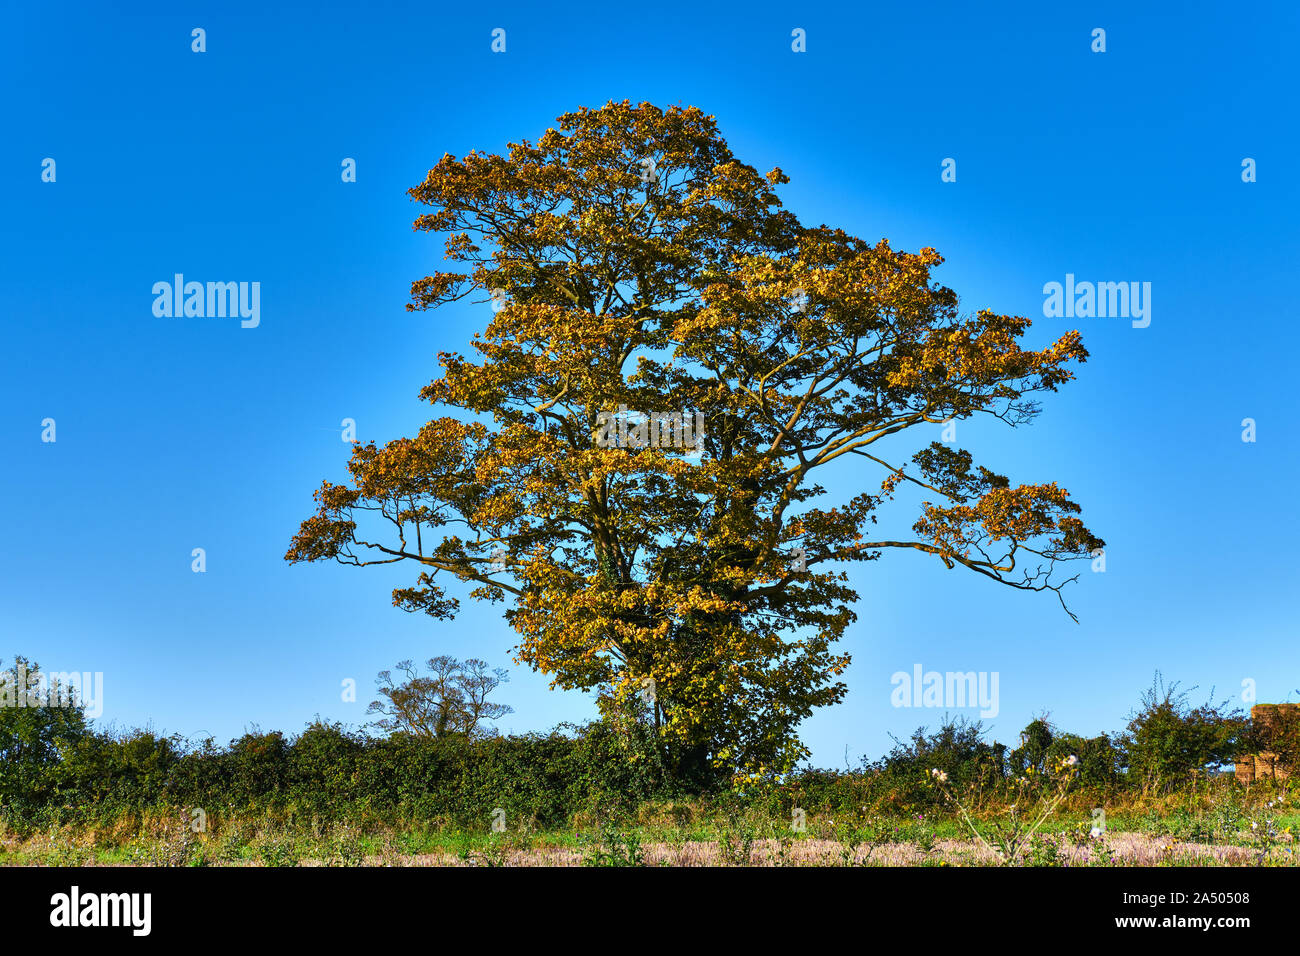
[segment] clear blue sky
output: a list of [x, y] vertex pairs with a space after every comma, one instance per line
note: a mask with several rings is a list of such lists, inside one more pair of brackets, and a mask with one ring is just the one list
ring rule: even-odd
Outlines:
[[[1085, 507], [1088, 524], [1109, 542], [1106, 574], [1088, 573], [1070, 592], [1078, 626], [1048, 596], [1024, 595], [913, 555], [894, 554], [856, 573], [863, 599], [843, 646], [854, 654], [848, 701], [805, 725], [816, 763], [837, 766], [943, 714], [890, 706], [890, 674], [913, 669], [998, 671], [1001, 697], [993, 735], [1008, 742], [1039, 711], [1084, 734], [1118, 728], [1153, 673], [1236, 697], [1248, 677], [1266, 702], [1300, 688], [1296, 609], [1297, 324], [1296, 6], [1280, 2], [1134, 12], [1131, 4], [736, 4], [732, 14], [625, 4], [568, 5], [302, 4], [275, 12], [260, 4], [151, 4], [131, 15], [91, 3], [8, 5], [0, 38], [4, 148], [0, 150], [3, 347], [0, 351], [0, 496], [8, 504], [0, 567], [0, 654], [23, 653], [56, 670], [104, 671], [106, 721], [228, 739], [250, 725], [296, 731], [314, 715], [360, 723], [376, 670], [443, 652], [507, 664], [513, 636], [492, 607], [471, 608], [449, 625], [391, 609], [389, 591], [414, 571], [286, 564], [281, 557], [320, 480], [345, 477], [340, 420], [354, 417], [363, 441], [411, 435], [430, 414], [416, 393], [435, 374], [437, 350], [461, 349], [488, 317], [481, 305], [407, 314], [408, 284], [437, 266], [438, 241], [409, 229], [417, 209], [404, 194], [439, 157], [540, 135], [561, 111], [626, 98], [704, 108], [745, 162], [791, 175], [782, 197], [799, 216], [911, 250], [930, 244], [948, 258], [936, 276], [975, 308], [1035, 316], [1034, 342], [1079, 326], [1093, 358], [1027, 430], [963, 424], [959, 443], [1016, 481], [1061, 481]], [[191, 279], [260, 281], [261, 326], [247, 331], [231, 320], [154, 318], [151, 285], [181, 272]], [[1043, 284], [1069, 274], [1092, 280], [1152, 282], [1152, 325], [1135, 330], [1126, 319], [1042, 319]], [[548, 691], [546, 678], [513, 665], [504, 730], [537, 730], [594, 713], [587, 697]], [[879, 480], [850, 463], [831, 484], [843, 496]], [[356, 678], [361, 702], [341, 703], [340, 680]], [[492, 28], [507, 29], [507, 53], [489, 52]], [[357, 159], [358, 182], [340, 182], [342, 158]], [[190, 572], [192, 548], [207, 549], [207, 573]], [[191, 28], [207, 30], [207, 53], [191, 53]], [[1258, 161], [1258, 182], [1242, 183], [1242, 158]], [[807, 30], [807, 53], [790, 52], [793, 28]], [[1090, 52], [1093, 28], [1107, 30], [1107, 53]], [[41, 443], [42, 419], [57, 420], [57, 443]], [[945, 157], [957, 159], [957, 183], [940, 182]], [[41, 182], [43, 158], [57, 160], [57, 182]], [[1245, 417], [1257, 420], [1258, 442], [1240, 440]]]

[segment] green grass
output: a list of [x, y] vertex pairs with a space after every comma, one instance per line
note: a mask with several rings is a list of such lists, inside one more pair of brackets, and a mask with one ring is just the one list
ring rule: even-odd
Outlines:
[[[792, 817], [725, 796], [646, 803], [631, 814], [576, 813], [567, 826], [534, 827], [514, 819], [506, 833], [492, 833], [487, 824], [463, 828], [444, 819], [376, 818], [362, 811], [335, 820], [278, 811], [209, 815], [209, 832], [191, 833], [184, 811], [157, 808], [117, 818], [86, 812], [85, 822], [19, 832], [0, 825], [0, 865], [298, 866], [305, 863], [352, 867], [364, 861], [400, 865], [420, 857], [477, 865], [500, 865], [520, 855], [540, 854], [604, 865], [627, 865], [649, 848], [660, 861], [665, 853], [689, 856], [707, 845], [724, 862], [743, 860], [758, 845], [766, 853], [796, 857], [811, 846], [840, 848], [846, 861], [868, 851], [917, 865], [963, 862], [954, 845], [979, 850], [966, 825], [950, 812], [927, 811], [888, 815], [860, 807], [805, 810], [806, 831], [791, 832]], [[1300, 809], [1282, 787], [1246, 789], [1223, 782], [1160, 796], [1124, 794], [1104, 798], [1084, 792], [1072, 794], [1039, 831], [1060, 849], [1088, 847], [1094, 805], [1106, 804], [1106, 831], [1145, 848], [1175, 846], [1159, 857], [1163, 864], [1180, 853], [1191, 862], [1208, 847], [1222, 859], [1227, 848], [1238, 848], [1233, 860], [1271, 845], [1268, 862], [1289, 863], [1297, 846], [1292, 834], [1300, 834]], [[1004, 803], [989, 801], [971, 813], [985, 837], [1009, 811]], [[1056, 850], [1036, 848], [1050, 866]], [[943, 842], [947, 859], [934, 851]]]

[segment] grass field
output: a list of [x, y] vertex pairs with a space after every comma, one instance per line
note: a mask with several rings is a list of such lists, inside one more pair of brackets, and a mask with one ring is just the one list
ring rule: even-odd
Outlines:
[[[866, 815], [809, 815], [797, 821], [688, 803], [652, 805], [616, 826], [581, 818], [568, 830], [535, 830], [522, 823], [499, 832], [466, 830], [420, 822], [330, 825], [267, 819], [230, 819], [199, 833], [180, 815], [149, 814], [103, 827], [62, 827], [28, 834], [0, 833], [0, 865], [343, 866], [1295, 866], [1300, 815], [1277, 798], [1249, 800], [1205, 796], [1139, 799], [1108, 813], [1102, 827], [1082, 797], [1045, 819], [1036, 832], [1016, 831], [1009, 806], [990, 808], [971, 817], [976, 834], [957, 816], [918, 815], [901, 819]], [[1019, 841], [1010, 845], [998, 835], [1017, 834]]]

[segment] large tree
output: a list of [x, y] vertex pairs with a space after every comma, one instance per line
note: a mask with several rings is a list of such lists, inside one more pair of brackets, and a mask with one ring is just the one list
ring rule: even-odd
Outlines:
[[[350, 484], [324, 483], [285, 558], [293, 562], [332, 559], [357, 566], [407, 561], [422, 567], [412, 586], [394, 590], [395, 606], [449, 619], [459, 603], [444, 587], [449, 578], [472, 584], [472, 598], [504, 602], [520, 659], [551, 676], [555, 686], [598, 691], [603, 710], [625, 715], [639, 706], [668, 765], [679, 775], [780, 772], [806, 754], [795, 729], [814, 708], [840, 701], [848, 657], [832, 647], [855, 617], [844, 567], [898, 548], [920, 551], [1013, 588], [1061, 593], [1057, 563], [1085, 557], [1102, 544], [1078, 519], [1079, 508], [1056, 483], [1019, 485], [973, 462], [969, 452], [934, 442], [907, 458], [899, 432], [982, 415], [1020, 426], [1037, 412], [1031, 393], [1055, 390], [1088, 355], [1074, 330], [1040, 351], [1020, 347], [1030, 320], [986, 311], [960, 315], [956, 295], [929, 277], [942, 258], [931, 248], [909, 255], [826, 226], [807, 227], [782, 207], [774, 187], [789, 181], [778, 168], [764, 176], [734, 158], [711, 118], [697, 109], [623, 103], [566, 114], [535, 143], [511, 144], [506, 155], [445, 156], [409, 194], [428, 208], [414, 228], [443, 234], [452, 267], [413, 282], [411, 310], [430, 309], [468, 297], [496, 310], [470, 355], [441, 353], [441, 373], [420, 395], [451, 414], [432, 419], [413, 437], [353, 449]], [[879, 487], [827, 506], [820, 471], [840, 459], [878, 469]], [[909, 489], [922, 498], [910, 535], [872, 533], [887, 503]], [[688, 434], [656, 415], [672, 411], [705, 426]]]

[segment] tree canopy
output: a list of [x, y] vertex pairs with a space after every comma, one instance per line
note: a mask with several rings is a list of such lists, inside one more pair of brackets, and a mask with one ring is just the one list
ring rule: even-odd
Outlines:
[[[1060, 563], [1084, 558], [1104, 543], [1082, 524], [1079, 507], [1056, 482], [1020, 484], [975, 463], [970, 452], [936, 442], [896, 459], [899, 432], [984, 415], [1018, 427], [1036, 415], [1035, 393], [1055, 391], [1088, 356], [1076, 330], [1040, 350], [1021, 347], [1030, 320], [985, 310], [963, 315], [954, 292], [930, 279], [942, 258], [930, 247], [911, 254], [825, 226], [805, 226], [779, 201], [780, 168], [763, 175], [733, 156], [712, 118], [698, 109], [613, 103], [565, 114], [535, 142], [512, 143], [505, 154], [446, 155], [409, 194], [426, 208], [414, 229], [444, 235], [448, 268], [413, 282], [410, 310], [429, 310], [466, 298], [495, 310], [469, 354], [441, 353], [441, 372], [420, 394], [443, 413], [412, 437], [354, 447], [348, 484], [325, 482], [285, 557], [292, 562], [331, 559], [358, 566], [409, 561], [421, 569], [411, 585], [393, 591], [394, 605], [445, 620], [460, 606], [445, 585], [465, 581], [473, 599], [502, 602], [522, 661], [550, 675], [555, 686], [596, 691], [606, 713], [640, 711], [673, 771], [684, 776], [720, 770], [740, 775], [780, 773], [806, 755], [796, 728], [814, 709], [841, 700], [848, 657], [833, 647], [855, 617], [846, 567], [900, 548], [923, 552], [1012, 588], [1061, 593]], [[840, 459], [875, 469], [878, 485], [833, 503], [818, 481], [823, 469]], [[875, 532], [882, 510], [905, 491], [921, 497], [911, 531]], [[682, 423], [703, 422], [690, 441], [680, 441]]]

